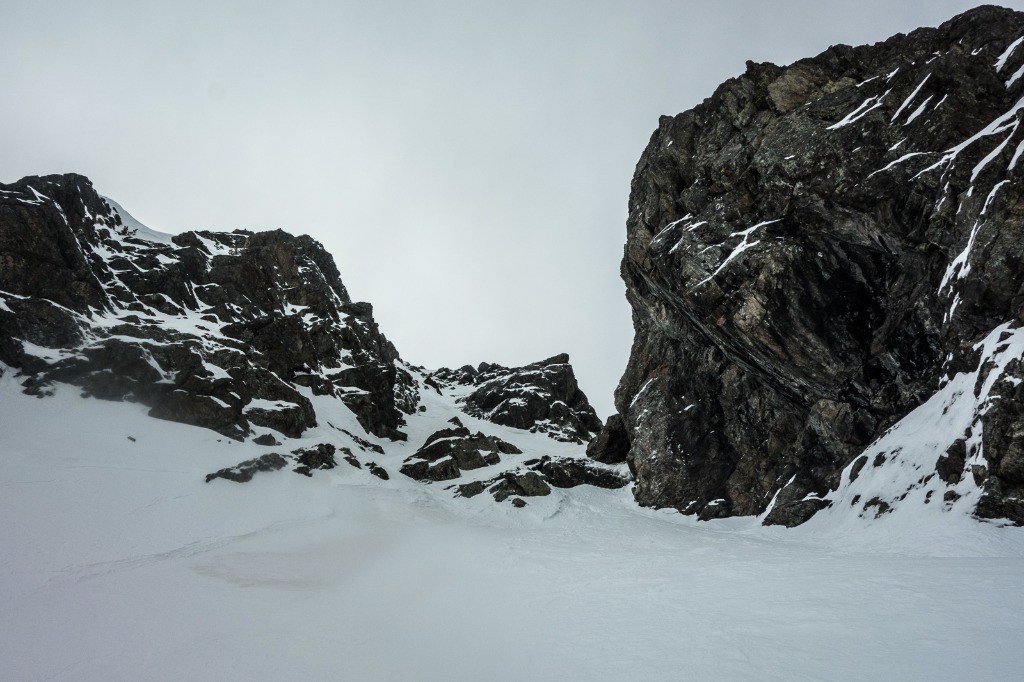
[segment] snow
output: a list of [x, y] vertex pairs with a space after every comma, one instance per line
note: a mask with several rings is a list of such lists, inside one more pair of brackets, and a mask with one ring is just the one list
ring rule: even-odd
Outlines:
[[970, 234], [967, 244], [961, 253], [949, 264], [942, 280], [938, 291], [940, 294], [953, 279], [955, 274], [957, 280], [963, 279], [969, 273], [971, 268], [969, 260], [976, 238], [980, 230], [984, 223], [980, 219], [975, 221]]
[[868, 98], [861, 103], [856, 109], [848, 114], [841, 120], [835, 124], [827, 127], [827, 130], [835, 130], [855, 122], [863, 117], [873, 110], [881, 107], [886, 97], [892, 91], [890, 89], [880, 96], [876, 96]]
[[996, 196], [998, 192], [1002, 187], [1010, 182], [1009, 180], [1003, 180], [994, 185], [988, 196], [987, 196], [982, 209], [980, 215], [984, 215], [988, 211], [989, 206]]
[[903, 162], [917, 156], [925, 155], [927, 152], [910, 152], [891, 162], [884, 167], [878, 170], [873, 172], [867, 176], [869, 178], [879, 173], [886, 171]]
[[36, 204], [41, 204], [47, 201], [52, 201], [50, 198], [42, 194], [34, 188], [30, 186], [28, 188], [32, 193], [34, 195]]
[[1006, 81], [1006, 87], [1008, 88], [1012, 86], [1024, 73], [1024, 64]]
[[689, 215], [669, 223], [660, 230], [651, 241], [652, 246], [659, 243], [667, 233], [668, 233], [681, 223], [691, 218], [693, 216]]
[[[949, 488], [935, 475], [935, 463], [957, 439], [966, 436], [968, 456], [966, 469], [969, 473], [971, 465], [984, 465], [982, 427], [977, 421], [991, 403], [991, 393], [996, 384], [1005, 379], [1004, 372], [1011, 361], [1024, 357], [1024, 328], [1012, 328], [1009, 322], [995, 328], [975, 346], [981, 357], [975, 370], [956, 374], [930, 398], [904, 418], [863, 452], [869, 457], [855, 481], [850, 481], [852, 464], [843, 472], [843, 480], [837, 492], [827, 496], [834, 504], [821, 519], [813, 518], [811, 524], [827, 524], [826, 516], [845, 525], [856, 515], [849, 513], [852, 507], [876, 498], [894, 505], [891, 515], [908, 526], [919, 524], [926, 535], [938, 536], [956, 532], [958, 526], [967, 521], [982, 492], [971, 475], [964, 475], [959, 483]], [[937, 508], [947, 519], [947, 524], [929, 529], [929, 517], [935, 516]], [[943, 502], [942, 495], [951, 488], [959, 496], [955, 501]], [[871, 459], [877, 455], [885, 458], [884, 464], [874, 465]]]
[[1015, 122], [1010, 128], [1010, 133], [1004, 138], [1002, 142], [998, 145], [988, 154], [973, 168], [971, 176], [971, 182], [973, 182], [985, 167], [993, 160], [1000, 155], [1019, 125], [1019, 122]]
[[[850, 512], [855, 494], [896, 495], [922, 475], [912, 468], [930, 460], [984, 408], [1009, 361], [1024, 354], [1024, 332], [1002, 324], [977, 345], [983, 359], [977, 370], [960, 374], [866, 451], [901, 452], [878, 468], [869, 465], [834, 494], [834, 506], [796, 529], [762, 526], [752, 517], [702, 523], [668, 510], [640, 509], [627, 490], [557, 489], [518, 510], [484, 496], [455, 499], [447, 486], [493, 476], [494, 468], [476, 469], [457, 481], [423, 485], [397, 473], [401, 463], [456, 412], [459, 389], [421, 393], [425, 411], [407, 416], [407, 443], [363, 436], [386, 449], [385, 455], [365, 452], [341, 429], [363, 434], [354, 416], [339, 400], [299, 387], [313, 405], [321, 425], [277, 448], [234, 442], [212, 431], [150, 418], [142, 405], [80, 398], [79, 390], [59, 384], [53, 398], [24, 396], [13, 370], [0, 365], [0, 421], [4, 426], [0, 483], [0, 678], [100, 680], [345, 679], [492, 680], [751, 679], [1014, 679], [1024, 661], [1017, 639], [1024, 626], [1024, 531], [968, 518], [972, 481], [964, 481], [961, 502], [904, 505], [878, 519]], [[383, 481], [346, 463], [308, 478], [286, 471], [258, 474], [250, 483], [204, 482], [205, 474], [272, 451], [283, 452], [325, 441], [349, 446], [360, 459], [387, 467], [392, 479]], [[524, 451], [501, 457], [512, 468], [540, 455], [582, 455], [583, 447], [457, 414], [470, 430], [498, 436]], [[764, 223], [733, 234], [747, 238]]]
[[212, 375], [211, 378], [214, 380], [229, 379], [233, 378], [226, 370], [219, 366], [204, 360], [203, 365], [204, 369]]
[[[1016, 121], [1010, 122], [1024, 106], [1024, 98], [1020, 98], [1011, 109], [995, 119], [979, 131], [966, 140], [946, 150], [942, 158], [934, 164], [920, 171], [915, 178], [939, 167], [952, 163], [961, 152], [984, 137], [1004, 132], [1011, 129], [1015, 131], [1018, 123]], [[972, 181], [986, 164], [993, 158], [991, 154], [976, 166], [972, 174]], [[1012, 131], [1007, 138], [1013, 135]]]
[[909, 106], [924, 85], [930, 77], [931, 73], [928, 73], [925, 77], [905, 100], [901, 104], [890, 120], [890, 122], [894, 122], [907, 106]]
[[1008, 171], [1014, 169], [1024, 150], [1024, 139], [1018, 145], [1014, 153], [1008, 166]]
[[129, 235], [141, 240], [157, 244], [173, 245], [172, 235], [153, 230], [140, 222], [129, 213], [118, 203], [108, 197], [103, 196], [101, 197], [120, 217], [123, 225]]
[[922, 114], [931, 100], [933, 96], [929, 96], [909, 115], [906, 121], [903, 125], [908, 125], [911, 123]]
[[205, 237], [198, 233], [194, 233], [196, 237], [206, 249], [211, 256], [222, 255], [229, 255], [231, 252], [231, 248], [217, 241]]
[[1008, 59], [1019, 45], [1024, 41], [1024, 36], [1018, 38], [1012, 43], [1007, 48], [997, 59], [994, 65], [997, 72], [1001, 71], [1004, 67]]
[[774, 219], [776, 220], [765, 221], [743, 230], [731, 233], [730, 238], [738, 236], [742, 236], [742, 240], [712, 273], [692, 288], [696, 288], [701, 286], [712, 279], [718, 274], [732, 261], [745, 251], [760, 243], [761, 240], [749, 241], [750, 235], [761, 227], [778, 222], [782, 219]]
[[231, 405], [225, 401], [215, 396], [209, 395], [205, 397], [213, 401], [222, 407], [230, 409]]
[[269, 411], [276, 411], [284, 409], [292, 409], [296, 407], [296, 404], [278, 400], [278, 401], [262, 399], [252, 399], [246, 406], [244, 411], [247, 412], [251, 410], [258, 409]]
[[70, 350], [55, 348], [48, 348], [31, 342], [26, 340], [20, 340], [22, 347], [22, 352], [50, 363], [55, 363], [67, 357], [74, 356], [75, 352]]
[[651, 377], [645, 382], [637, 393], [632, 400], [629, 407], [632, 408], [636, 403], [640, 397], [653, 382], [655, 381], [656, 377]]

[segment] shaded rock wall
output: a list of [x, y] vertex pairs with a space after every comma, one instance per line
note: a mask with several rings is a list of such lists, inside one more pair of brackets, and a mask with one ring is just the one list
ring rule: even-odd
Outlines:
[[[941, 25], [865, 47], [838, 46], [787, 67], [754, 63], [693, 110], [661, 120], [639, 162], [632, 182], [622, 274], [633, 311], [635, 338], [628, 366], [615, 394], [620, 422], [608, 422], [604, 442], [628, 442], [628, 461], [636, 479], [636, 499], [645, 506], [671, 507], [703, 517], [765, 514], [767, 523], [799, 524], [828, 504], [827, 494], [841, 484], [844, 471], [866, 447], [958, 372], [974, 371], [983, 360], [975, 346], [1001, 324], [1020, 325], [1024, 293], [1024, 207], [1021, 202], [1024, 139], [1023, 14], [984, 6]], [[1018, 468], [1022, 405], [1013, 380], [998, 385], [1000, 397], [975, 416], [985, 442], [970, 456], [984, 457], [989, 466], [977, 476], [985, 495], [978, 514], [1024, 521], [1018, 502], [1024, 481]], [[1020, 376], [1019, 366], [1011, 366], [1006, 377]]]

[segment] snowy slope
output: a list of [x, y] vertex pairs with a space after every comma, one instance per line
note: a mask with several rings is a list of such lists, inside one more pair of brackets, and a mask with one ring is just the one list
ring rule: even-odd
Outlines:
[[[425, 485], [398, 475], [385, 482], [345, 464], [307, 479], [287, 471], [259, 474], [248, 484], [204, 480], [205, 473], [268, 450], [250, 443], [237, 443], [208, 430], [149, 418], [141, 405], [84, 399], [66, 385], [44, 400], [24, 395], [8, 371], [0, 383], [4, 437], [0, 511], [0, 677], [7, 679], [532, 679], [1010, 679], [1024, 661], [1015, 640], [1024, 623], [1024, 533], [952, 516], [908, 520], [897, 514], [828, 526], [824, 515], [797, 529], [764, 528], [747, 518], [698, 523], [677, 514], [638, 509], [627, 492], [581, 487], [530, 500], [523, 510], [480, 497], [454, 500], [441, 484]], [[429, 396], [426, 412], [410, 418], [410, 443], [391, 443], [378, 461], [391, 470], [456, 408], [453, 396]], [[578, 447], [509, 428], [501, 434], [535, 453], [561, 454]]]

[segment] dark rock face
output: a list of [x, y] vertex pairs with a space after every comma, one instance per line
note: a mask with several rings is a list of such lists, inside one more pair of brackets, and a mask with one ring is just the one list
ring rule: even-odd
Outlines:
[[381, 466], [374, 462], [368, 462], [367, 467], [371, 474], [381, 479], [386, 481], [390, 479], [388, 472]]
[[[983, 494], [977, 505], [977, 515], [982, 518], [995, 519], [1008, 519], [1019, 525], [1024, 525], [1024, 385], [1008, 382], [997, 385], [998, 391], [991, 401], [991, 406], [981, 421], [983, 452], [987, 464], [967, 466], [952, 456], [951, 469], [959, 463], [961, 476], [974, 478], [976, 483], [982, 488]], [[971, 455], [976, 457], [977, 444], [972, 444]], [[1023, 374], [1018, 367], [1014, 376], [1019, 377]]]
[[[551, 489], [543, 477], [534, 471], [520, 472], [505, 472], [488, 490], [497, 502], [501, 502], [513, 496], [528, 497], [550, 495]], [[526, 506], [517, 504], [518, 507]]]
[[[637, 165], [632, 185], [622, 272], [632, 309], [636, 340], [615, 400], [622, 427], [610, 423], [590, 454], [613, 462], [626, 447], [640, 505], [673, 508], [705, 518], [768, 513], [765, 522], [795, 526], [828, 505], [827, 496], [841, 484], [844, 470], [879, 436], [959, 373], [983, 370], [976, 345], [1005, 323], [1019, 329], [1024, 308], [1024, 212], [1021, 189], [1024, 94], [1024, 47], [1012, 47], [1024, 30], [1024, 14], [983, 6], [941, 25], [866, 47], [837, 46], [787, 67], [749, 63], [745, 74], [726, 82], [704, 103], [678, 116], [664, 117]], [[1023, 397], [1012, 381], [995, 384], [989, 411], [975, 410], [973, 433], [982, 435], [979, 516], [1024, 521]], [[944, 481], [965, 486], [972, 453], [951, 453], [938, 468]], [[1021, 377], [1019, 362], [1000, 369], [1006, 377]]]
[[502, 425], [544, 433], [558, 441], [585, 443], [600, 430], [601, 424], [583, 392], [579, 388], [568, 355], [562, 354], [545, 360], [518, 368], [509, 368], [494, 364], [483, 363], [476, 369], [466, 366], [458, 370], [440, 369], [431, 376], [435, 382], [439, 380], [450, 385], [471, 385], [476, 388], [464, 400], [467, 414]]
[[[526, 469], [516, 468], [486, 480], [480, 480], [458, 485], [455, 490], [458, 496], [470, 498], [488, 491], [497, 502], [502, 502], [514, 496], [528, 497], [550, 495], [552, 487], [571, 488], [581, 485], [590, 485], [607, 489], [621, 488], [629, 483], [629, 479], [609, 468], [583, 459], [544, 457], [524, 462]], [[513, 499], [512, 503], [518, 507], [526, 506]]]
[[588, 457], [597, 461], [607, 464], [616, 464], [625, 462], [629, 451], [629, 440], [622, 418], [617, 414], [613, 414], [607, 419], [598, 436], [588, 444], [586, 452]]
[[384, 454], [384, 449], [378, 445], [370, 442], [344, 429], [340, 429], [341, 432], [348, 436], [361, 448], [365, 451], [373, 452], [379, 454]]
[[352, 302], [331, 257], [312, 238], [280, 232], [188, 232], [171, 237], [145, 230], [94, 191], [88, 179], [75, 175], [29, 177], [10, 185], [0, 185], [0, 361], [21, 370], [26, 390], [42, 394], [53, 380], [79, 385], [87, 394], [106, 399], [138, 401], [150, 406], [152, 416], [207, 427], [238, 439], [248, 435], [251, 426], [262, 426], [293, 437], [316, 424], [316, 415], [303, 390], [343, 400], [369, 434], [396, 439], [405, 437], [398, 429], [418, 405], [418, 387], [389, 341], [379, 332], [369, 304]]
[[207, 475], [205, 479], [207, 483], [217, 478], [221, 478], [232, 481], [242, 483], [251, 481], [256, 473], [277, 471], [295, 463], [294, 472], [311, 478], [313, 470], [327, 470], [335, 468], [336, 464], [334, 456], [337, 451], [334, 445], [322, 443], [312, 447], [298, 449], [287, 455], [270, 453], [251, 460], [244, 461], [233, 467], [225, 468]]
[[296, 450], [293, 454], [295, 460], [298, 465], [294, 471], [307, 477], [311, 476], [313, 470], [329, 470], [335, 468], [337, 464], [334, 456], [337, 450], [334, 445], [324, 443], [313, 447]]
[[493, 436], [488, 436], [481, 433], [472, 434], [466, 427], [458, 426], [451, 429], [444, 429], [432, 434], [418, 450], [406, 460], [400, 472], [414, 479], [438, 481], [458, 478], [462, 471], [467, 471], [497, 464], [501, 461], [500, 454], [521, 454], [520, 450], [513, 445]]
[[609, 489], [616, 489], [628, 485], [629, 479], [612, 470], [582, 459], [562, 458], [554, 458], [545, 456], [537, 460], [524, 462], [526, 466], [543, 475], [546, 482], [555, 487], [562, 488], [571, 488], [581, 485], [591, 485], [597, 487]]
[[207, 483], [217, 478], [221, 478], [232, 481], [242, 483], [251, 481], [255, 474], [261, 472], [267, 472], [279, 470], [287, 466], [288, 460], [282, 455], [275, 453], [271, 453], [252, 460], [244, 461], [233, 467], [222, 469], [207, 475], [205, 479]]

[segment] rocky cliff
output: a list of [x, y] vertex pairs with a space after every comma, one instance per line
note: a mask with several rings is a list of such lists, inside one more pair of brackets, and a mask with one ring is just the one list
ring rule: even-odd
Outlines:
[[630, 360], [615, 395], [617, 413], [591, 448], [591, 456], [608, 462], [625, 457], [636, 478], [635, 498], [643, 505], [674, 508], [705, 518], [761, 514], [765, 523], [796, 525], [830, 505], [873, 516], [906, 503], [1024, 522], [1024, 370], [1019, 362], [1024, 350], [1024, 206], [1021, 193], [1024, 168], [1024, 13], [984, 6], [942, 24], [865, 47], [838, 46], [787, 67], [753, 63], [690, 112], [662, 118], [636, 168], [631, 190], [623, 272], [636, 333]]
[[189, 232], [171, 237], [147, 230], [111, 201], [98, 196], [85, 176], [27, 177], [0, 190], [0, 361], [24, 371], [28, 389], [43, 393], [52, 381], [68, 382], [99, 398], [136, 400], [149, 406], [153, 416], [209, 427], [238, 439], [265, 428], [295, 437], [317, 422], [310, 400], [301, 390], [337, 397], [352, 409], [368, 433], [401, 439], [402, 414], [416, 409], [417, 389], [409, 374], [398, 365], [398, 353], [376, 327], [369, 304], [352, 302], [330, 257], [316, 241], [280, 232]]
[[[13, 371], [26, 392], [45, 397], [62, 384], [77, 386], [86, 397], [143, 403], [151, 416], [212, 429], [234, 440], [281, 449], [209, 474], [207, 480], [249, 481], [256, 474], [289, 468], [303, 475], [337, 466], [335, 455], [381, 479], [390, 478], [385, 465], [361, 460], [354, 452], [367, 454], [419, 481], [453, 480], [470, 470], [505, 490], [505, 476], [537, 478], [538, 486], [514, 488], [509, 495], [536, 495], [548, 477], [560, 488], [581, 484], [617, 487], [627, 484], [622, 474], [575, 457], [570, 449], [552, 450], [542, 434], [580, 445], [600, 426], [564, 355], [520, 369], [481, 364], [463, 386], [448, 369], [432, 374], [404, 362], [375, 322], [370, 304], [352, 301], [331, 256], [313, 239], [281, 232], [186, 232], [172, 236], [155, 232], [138, 223], [118, 204], [97, 194], [87, 177], [70, 175], [25, 178], [0, 188], [0, 372]], [[455, 416], [513, 428], [503, 438], [528, 434], [522, 448], [494, 435], [468, 431]], [[449, 417], [460, 425], [448, 433]], [[406, 458], [403, 446], [417, 450]], [[450, 495], [463, 495], [452, 485]]]

